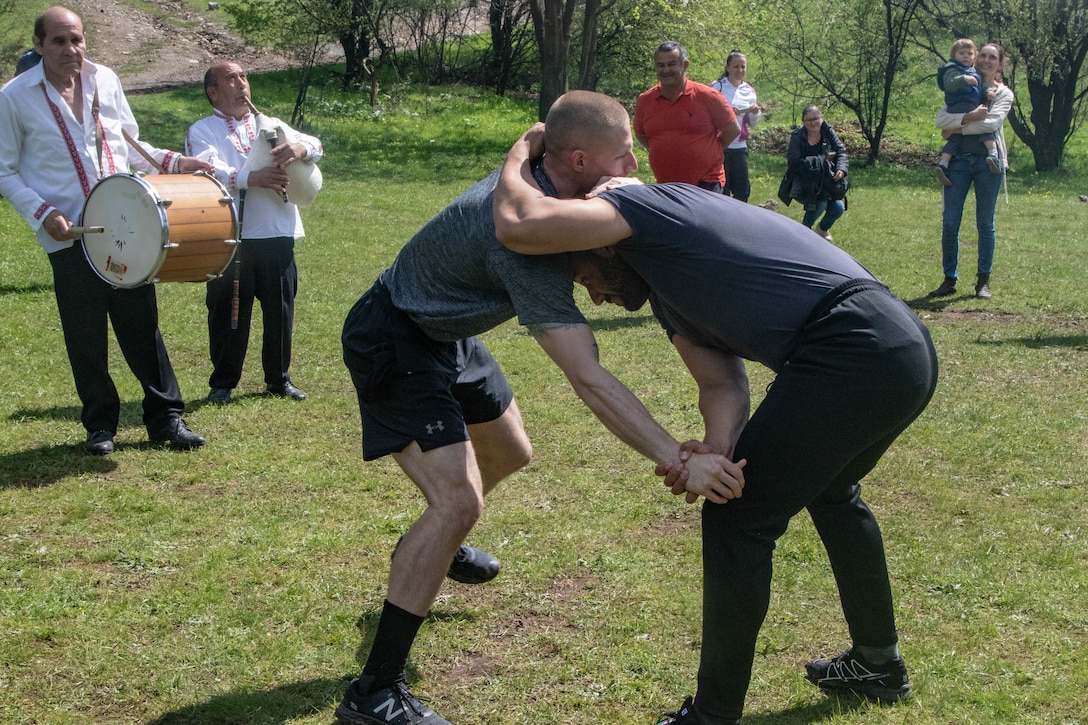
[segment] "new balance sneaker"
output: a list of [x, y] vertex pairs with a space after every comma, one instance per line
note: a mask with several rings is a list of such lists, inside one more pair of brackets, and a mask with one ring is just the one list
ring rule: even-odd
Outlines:
[[852, 648], [832, 659], [818, 659], [806, 663], [806, 679], [824, 690], [848, 691], [886, 703], [892, 703], [911, 696], [912, 692], [904, 661], [898, 657], [880, 665], [874, 665], [853, 652]]
[[405, 683], [397, 682], [392, 685], [373, 692], [368, 692], [371, 679], [367, 674], [352, 680], [343, 699], [334, 712], [339, 722], [351, 725], [451, 725], [448, 721], [440, 717], [416, 698], [408, 689]]
[[[656, 725], [700, 725], [701, 721], [698, 714], [695, 709], [692, 696], [687, 697], [678, 711], [665, 713], [657, 722]], [[740, 721], [738, 720], [727, 721], [733, 725], [738, 725]]]
[[[471, 546], [461, 545], [458, 550], [447, 573], [447, 577], [458, 582], [468, 584], [481, 584], [492, 580], [498, 575], [501, 565], [497, 558], [482, 550]], [[393, 549], [394, 556], [403, 539], [402, 535]]]

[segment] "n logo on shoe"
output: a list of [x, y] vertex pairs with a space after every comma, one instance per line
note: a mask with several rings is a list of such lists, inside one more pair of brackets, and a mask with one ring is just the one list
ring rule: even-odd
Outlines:
[[397, 698], [391, 696], [385, 701], [372, 710], [375, 714], [380, 714], [384, 709], [385, 713], [382, 717], [386, 722], [391, 722], [404, 711], [398, 704]]

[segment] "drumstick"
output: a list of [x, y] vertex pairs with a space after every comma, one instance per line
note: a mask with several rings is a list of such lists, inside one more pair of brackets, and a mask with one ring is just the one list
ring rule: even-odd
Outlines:
[[154, 159], [144, 148], [123, 129], [122, 128], [122, 133], [127, 142], [147, 161], [161, 174], [166, 174], [168, 173], [161, 164]]
[[93, 234], [104, 233], [104, 226], [71, 226], [68, 231], [73, 235], [88, 234]]

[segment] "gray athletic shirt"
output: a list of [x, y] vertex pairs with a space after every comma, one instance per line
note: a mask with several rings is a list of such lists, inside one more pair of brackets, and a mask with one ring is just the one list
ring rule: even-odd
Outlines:
[[[392, 267], [381, 275], [396, 307], [409, 315], [430, 338], [448, 342], [480, 334], [516, 316], [520, 324], [585, 324], [586, 320], [574, 302], [572, 274], [568, 255], [525, 256], [508, 250], [497, 240], [491, 201], [500, 173], [496, 172], [463, 193], [419, 231], [401, 250]], [[545, 194], [555, 196], [554, 185], [539, 166], [533, 173]]]
[[624, 186], [601, 195], [618, 209], [634, 233], [616, 246], [620, 254], [650, 285], [653, 312], [671, 337], [677, 333], [699, 345], [719, 349], [763, 364], [776, 372], [784, 365], [811, 313], [831, 290], [852, 279], [875, 279], [858, 261], [790, 218], [687, 184]]

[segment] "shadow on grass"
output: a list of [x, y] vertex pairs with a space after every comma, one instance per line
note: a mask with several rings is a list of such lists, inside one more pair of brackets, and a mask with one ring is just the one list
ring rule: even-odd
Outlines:
[[[355, 673], [336, 678], [323, 678], [287, 684], [267, 690], [255, 691], [237, 691], [215, 696], [205, 702], [184, 707], [150, 721], [145, 725], [242, 725], [261, 724], [278, 725], [331, 708], [339, 702]], [[823, 720], [870, 705], [866, 700], [848, 693], [830, 693], [827, 698], [818, 702], [784, 709], [778, 712], [746, 715], [743, 721], [749, 725], [784, 725], [788, 723], [806, 723]], [[362, 637], [356, 656], [360, 668], [371, 648], [381, 614], [380, 610], [363, 611], [355, 624]], [[442, 621], [469, 621], [473, 616], [462, 611], [441, 609], [430, 612], [427, 619]], [[406, 672], [409, 685], [419, 680], [418, 670], [410, 662]]]
[[957, 295], [953, 295], [942, 297], [931, 297], [927, 295], [908, 300], [904, 300], [910, 308], [934, 312], [940, 312], [946, 309], [950, 304], [976, 299], [974, 292]]
[[[281, 398], [284, 396], [276, 396], [271, 393], [262, 391], [251, 391], [253, 392], [238, 393], [232, 392], [231, 399], [227, 406], [240, 404], [249, 399], [262, 399]], [[186, 414], [195, 412], [205, 407], [209, 407], [213, 409], [223, 407], [227, 407], [220, 404], [211, 402], [205, 396], [187, 401], [186, 408]], [[293, 400], [285, 399], [285, 403], [298, 404], [298, 402]]]
[[204, 702], [188, 706], [166, 713], [154, 720], [149, 721], [148, 725], [245, 725], [259, 723], [263, 725], [280, 725], [304, 716], [312, 715], [332, 706], [339, 701], [350, 678], [323, 678], [286, 684], [268, 690], [252, 691], [236, 691], [216, 696]]
[[107, 458], [88, 455], [84, 450], [82, 441], [79, 445], [52, 445], [4, 455], [0, 455], [0, 490], [15, 488], [38, 488], [48, 486], [62, 479], [86, 473], [100, 474], [110, 472], [116, 468], [116, 464]]
[[977, 344], [996, 347], [1008, 345], [1014, 345], [1032, 349], [1061, 348], [1067, 348], [1079, 350], [1088, 350], [1088, 335], [1080, 334], [1076, 335], [1055, 335], [1024, 337], [1015, 338], [1004, 340], [980, 339]]
[[55, 289], [52, 284], [30, 284], [21, 286], [7, 285], [0, 285], [0, 296], [28, 294], [44, 292], [51, 292]]
[[826, 693], [827, 697], [821, 701], [787, 708], [775, 713], [767, 713], [745, 714], [742, 722], [746, 725], [801, 725], [806, 723], [829, 720], [835, 716], [871, 707], [875, 704], [851, 693]]

